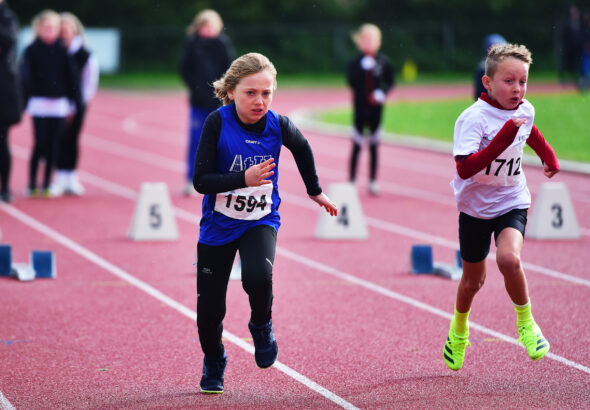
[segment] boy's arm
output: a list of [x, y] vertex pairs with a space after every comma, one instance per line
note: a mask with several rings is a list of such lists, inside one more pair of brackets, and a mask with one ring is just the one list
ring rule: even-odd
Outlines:
[[532, 148], [542, 161], [546, 168], [550, 171], [559, 171], [560, 167], [556, 156], [554, 151], [537, 127], [533, 124], [530, 136], [527, 140], [527, 144]]
[[486, 167], [511, 145], [518, 131], [519, 126], [510, 118], [504, 125], [486, 148], [478, 152], [467, 155], [458, 155], [455, 157], [457, 173], [461, 179], [468, 179]]

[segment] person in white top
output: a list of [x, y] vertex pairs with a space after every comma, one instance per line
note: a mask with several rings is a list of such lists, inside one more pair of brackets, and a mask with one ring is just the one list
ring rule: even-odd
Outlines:
[[520, 257], [531, 198], [522, 166], [523, 147], [526, 143], [534, 150], [544, 163], [544, 173], [549, 179], [559, 171], [559, 165], [554, 152], [534, 123], [534, 106], [524, 98], [527, 87], [529, 67], [532, 62], [531, 53], [524, 45], [505, 44], [492, 47], [488, 52], [482, 82], [487, 92], [461, 114], [455, 124], [453, 154], [455, 158], [457, 171], [452, 183], [459, 213], [459, 236], [463, 273], [457, 292], [454, 317], [451, 321], [448, 337], [443, 350], [443, 358], [449, 369], [458, 370], [462, 367], [469, 334], [468, 318], [474, 297], [485, 281], [486, 273], [486, 261], [493, 233], [497, 249], [496, 260], [498, 267], [504, 278], [505, 286], [516, 312], [519, 343], [524, 345], [531, 359], [538, 360], [549, 351], [550, 346], [532, 316], [528, 287]]
[[64, 194], [83, 195], [84, 189], [80, 182], [76, 171], [79, 155], [79, 138], [89, 103], [96, 94], [99, 81], [99, 64], [96, 56], [85, 47], [85, 38], [83, 25], [77, 17], [71, 13], [65, 12], [60, 14], [61, 18], [61, 37], [68, 50], [68, 54], [72, 56], [80, 74], [80, 85], [84, 106], [81, 110], [71, 105], [67, 126], [59, 145], [59, 150], [57, 158], [57, 172], [50, 189], [51, 196], [60, 196]]

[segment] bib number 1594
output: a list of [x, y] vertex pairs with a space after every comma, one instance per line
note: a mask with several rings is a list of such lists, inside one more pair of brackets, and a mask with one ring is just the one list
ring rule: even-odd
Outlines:
[[226, 208], [232, 208], [236, 211], [240, 212], [244, 211], [251, 213], [258, 208], [262, 211], [264, 211], [266, 206], [267, 206], [266, 195], [262, 195], [259, 200], [256, 196], [250, 196], [227, 194], [227, 200], [225, 204]]

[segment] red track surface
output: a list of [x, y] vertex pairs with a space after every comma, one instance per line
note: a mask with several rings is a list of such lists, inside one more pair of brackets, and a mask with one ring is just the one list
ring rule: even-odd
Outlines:
[[[14, 203], [0, 208], [2, 242], [12, 244], [14, 261], [26, 261], [32, 249], [50, 249], [57, 255], [58, 279], [22, 283], [12, 279], [0, 278], [0, 408], [194, 408], [198, 407], [269, 408], [351, 407], [370, 408], [482, 408], [590, 407], [590, 272], [589, 268], [590, 177], [563, 172], [554, 178], [567, 184], [584, 234], [578, 241], [526, 241], [523, 255], [536, 318], [552, 346], [550, 355], [535, 363], [516, 344], [515, 316], [496, 265], [490, 261], [487, 282], [477, 297], [471, 315], [471, 341], [464, 367], [459, 373], [448, 370], [442, 361], [442, 351], [458, 282], [408, 274], [410, 246], [416, 243], [433, 243], [436, 261], [451, 262], [457, 245], [457, 213], [449, 184], [454, 166], [448, 155], [382, 145], [380, 175], [383, 194], [377, 198], [366, 195], [366, 153], [361, 157], [359, 192], [371, 234], [367, 241], [323, 241], [313, 238], [320, 210], [307, 197], [291, 156], [285, 149], [280, 166], [281, 211], [282, 219], [275, 265], [273, 319], [280, 349], [279, 364], [266, 372], [255, 367], [247, 325], [249, 304], [239, 282], [229, 283], [226, 344], [229, 361], [226, 373], [226, 393], [216, 397], [198, 393], [202, 359], [194, 322], [196, 295], [193, 265], [201, 197], [182, 197], [187, 117], [186, 97], [181, 93], [139, 94], [101, 91], [92, 105], [82, 139], [81, 179], [88, 191], [84, 198], [23, 199], [32, 129], [28, 117], [12, 133]], [[177, 214], [181, 240], [173, 242], [133, 242], [126, 237], [139, 187], [142, 181], [167, 182]], [[350, 141], [305, 131], [314, 151], [321, 182], [326, 189], [331, 183], [345, 181]], [[296, 108], [348, 103], [348, 93], [342, 90], [279, 90], [273, 108], [285, 115]], [[435, 98], [469, 94], [468, 88], [397, 89], [395, 98]], [[525, 168], [533, 196], [545, 180], [539, 168]]]

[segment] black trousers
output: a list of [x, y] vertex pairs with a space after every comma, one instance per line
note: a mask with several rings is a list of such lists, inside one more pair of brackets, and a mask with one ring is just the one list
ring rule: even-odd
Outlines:
[[9, 180], [11, 168], [11, 156], [8, 143], [8, 131], [9, 127], [5, 125], [0, 125], [0, 193], [7, 193], [9, 190]]
[[30, 161], [29, 174], [29, 188], [33, 189], [37, 188], [37, 173], [39, 165], [41, 159], [45, 159], [45, 167], [43, 179], [43, 189], [48, 189], [53, 168], [57, 152], [59, 139], [60, 139], [66, 123], [64, 118], [52, 117], [33, 117], [34, 133], [34, 145]]
[[[358, 135], [362, 136], [365, 127], [368, 127], [372, 136], [376, 132], [380, 125], [381, 121], [383, 108], [382, 105], [376, 105], [374, 106], [355, 106], [354, 115], [354, 126]], [[354, 181], [356, 177], [358, 158], [361, 148], [361, 141], [355, 138], [353, 144], [349, 166], [349, 177], [350, 181]], [[378, 161], [378, 140], [375, 139], [370, 141], [370, 180], [375, 182], [377, 173]]]
[[200, 343], [205, 356], [212, 358], [220, 358], [224, 352], [222, 341], [223, 321], [226, 311], [226, 296], [229, 278], [236, 253], [239, 249], [242, 274], [242, 285], [248, 296], [251, 309], [250, 321], [255, 325], [261, 325], [271, 320], [271, 311], [273, 298], [272, 287], [272, 269], [274, 262], [277, 232], [271, 226], [261, 225], [248, 230], [243, 236], [232, 242], [221, 246], [210, 246], [199, 242], [197, 246], [197, 325]]
[[60, 140], [57, 161], [57, 169], [60, 170], [72, 171], [76, 169], [79, 156], [79, 138], [85, 116], [86, 109], [80, 109], [75, 114], [71, 123], [67, 124]]

